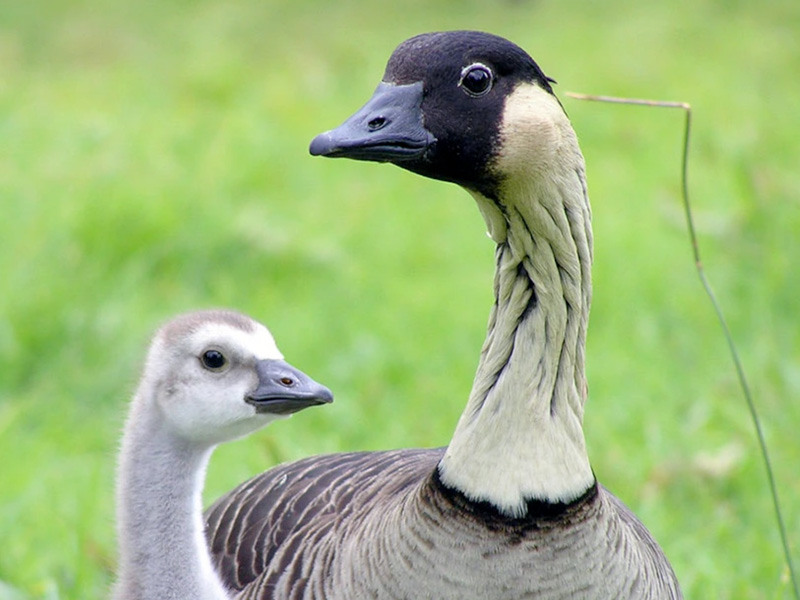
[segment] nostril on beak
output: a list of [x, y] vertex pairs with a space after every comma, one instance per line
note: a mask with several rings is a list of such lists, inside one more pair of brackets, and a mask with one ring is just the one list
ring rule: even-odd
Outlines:
[[387, 125], [388, 121], [384, 116], [379, 116], [370, 120], [367, 124], [369, 131], [373, 132], [381, 129]]

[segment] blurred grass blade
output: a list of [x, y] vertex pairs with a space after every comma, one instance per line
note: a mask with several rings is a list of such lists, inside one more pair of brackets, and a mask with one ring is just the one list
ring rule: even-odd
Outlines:
[[682, 198], [695, 265], [701, 282], [717, 316], [732, 358], [740, 385], [754, 426], [763, 459], [771, 493], [774, 509], [795, 599], [800, 600], [800, 588], [794, 568], [786, 529], [780, 505], [779, 496], [766, 442], [758, 415], [739, 355], [725, 317], [705, 273], [700, 255], [699, 246], [690, 205], [688, 186], [688, 161], [691, 126], [691, 106], [687, 103], [583, 94], [567, 92], [567, 96], [575, 99], [610, 103], [638, 105], [665, 108], [678, 108], [685, 112], [685, 124], [681, 174], [682, 184]]

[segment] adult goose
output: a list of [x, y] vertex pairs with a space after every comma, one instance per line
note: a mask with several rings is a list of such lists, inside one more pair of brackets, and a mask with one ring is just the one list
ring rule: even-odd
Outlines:
[[241, 314], [228, 311], [204, 311], [181, 316], [161, 327], [151, 344], [142, 378], [130, 407], [120, 454], [117, 490], [119, 555], [118, 581], [113, 596], [116, 600], [226, 600], [232, 597], [214, 570], [203, 533], [201, 495], [207, 463], [215, 445], [249, 434], [268, 424], [310, 406], [332, 401], [330, 391], [284, 361], [266, 327]]
[[500, 37], [478, 32], [457, 31], [420, 35], [401, 44], [390, 58], [383, 78], [369, 102], [338, 128], [315, 137], [309, 150], [316, 155], [391, 162], [422, 175], [460, 184], [474, 197], [496, 244], [495, 300], [471, 393], [448, 448], [340, 454], [311, 458], [272, 469], [224, 497], [207, 513], [208, 535], [215, 564], [228, 585], [240, 592], [239, 598], [368, 599], [670, 599], [682, 597], [674, 573], [658, 545], [629, 509], [596, 481], [587, 456], [581, 421], [587, 392], [584, 366], [585, 340], [591, 292], [592, 233], [583, 159], [573, 130], [544, 73], [522, 49]]

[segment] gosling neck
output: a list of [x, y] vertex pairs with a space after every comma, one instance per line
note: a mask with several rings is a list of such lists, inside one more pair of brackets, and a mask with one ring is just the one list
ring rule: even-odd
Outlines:
[[587, 389], [585, 374], [585, 341], [591, 295], [592, 235], [583, 161], [576, 143], [567, 145], [561, 157], [546, 169], [507, 181], [495, 199], [473, 192], [496, 246], [495, 300], [470, 397], [439, 469], [441, 481], [475, 501], [487, 501], [503, 513], [515, 517], [525, 516], [529, 502], [568, 503], [584, 495], [595, 482], [588, 460], [582, 428], [583, 410]]
[[120, 458], [117, 490], [119, 555], [119, 580], [113, 597], [117, 600], [148, 600], [156, 598], [218, 600], [227, 600], [231, 598], [213, 569], [203, 531], [201, 496], [208, 462], [214, 446], [192, 444], [170, 431], [152, 398], [142, 398], [141, 393], [134, 401], [134, 407], [125, 428]]

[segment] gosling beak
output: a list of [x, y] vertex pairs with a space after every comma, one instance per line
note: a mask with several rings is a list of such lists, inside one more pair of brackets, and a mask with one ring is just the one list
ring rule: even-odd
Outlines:
[[420, 158], [437, 139], [425, 128], [422, 109], [423, 85], [422, 81], [411, 84], [399, 85], [383, 82], [379, 84], [371, 99], [358, 111], [337, 128], [320, 134], [312, 140], [309, 150], [313, 156], [342, 157], [360, 160], [399, 163]]
[[294, 413], [308, 407], [333, 402], [333, 395], [329, 389], [313, 380], [304, 373], [282, 360], [261, 360], [256, 363], [256, 370], [258, 377], [258, 384], [255, 390], [249, 393], [245, 399], [249, 404], [253, 405], [258, 413], [265, 413], [281, 415], [286, 415]]

